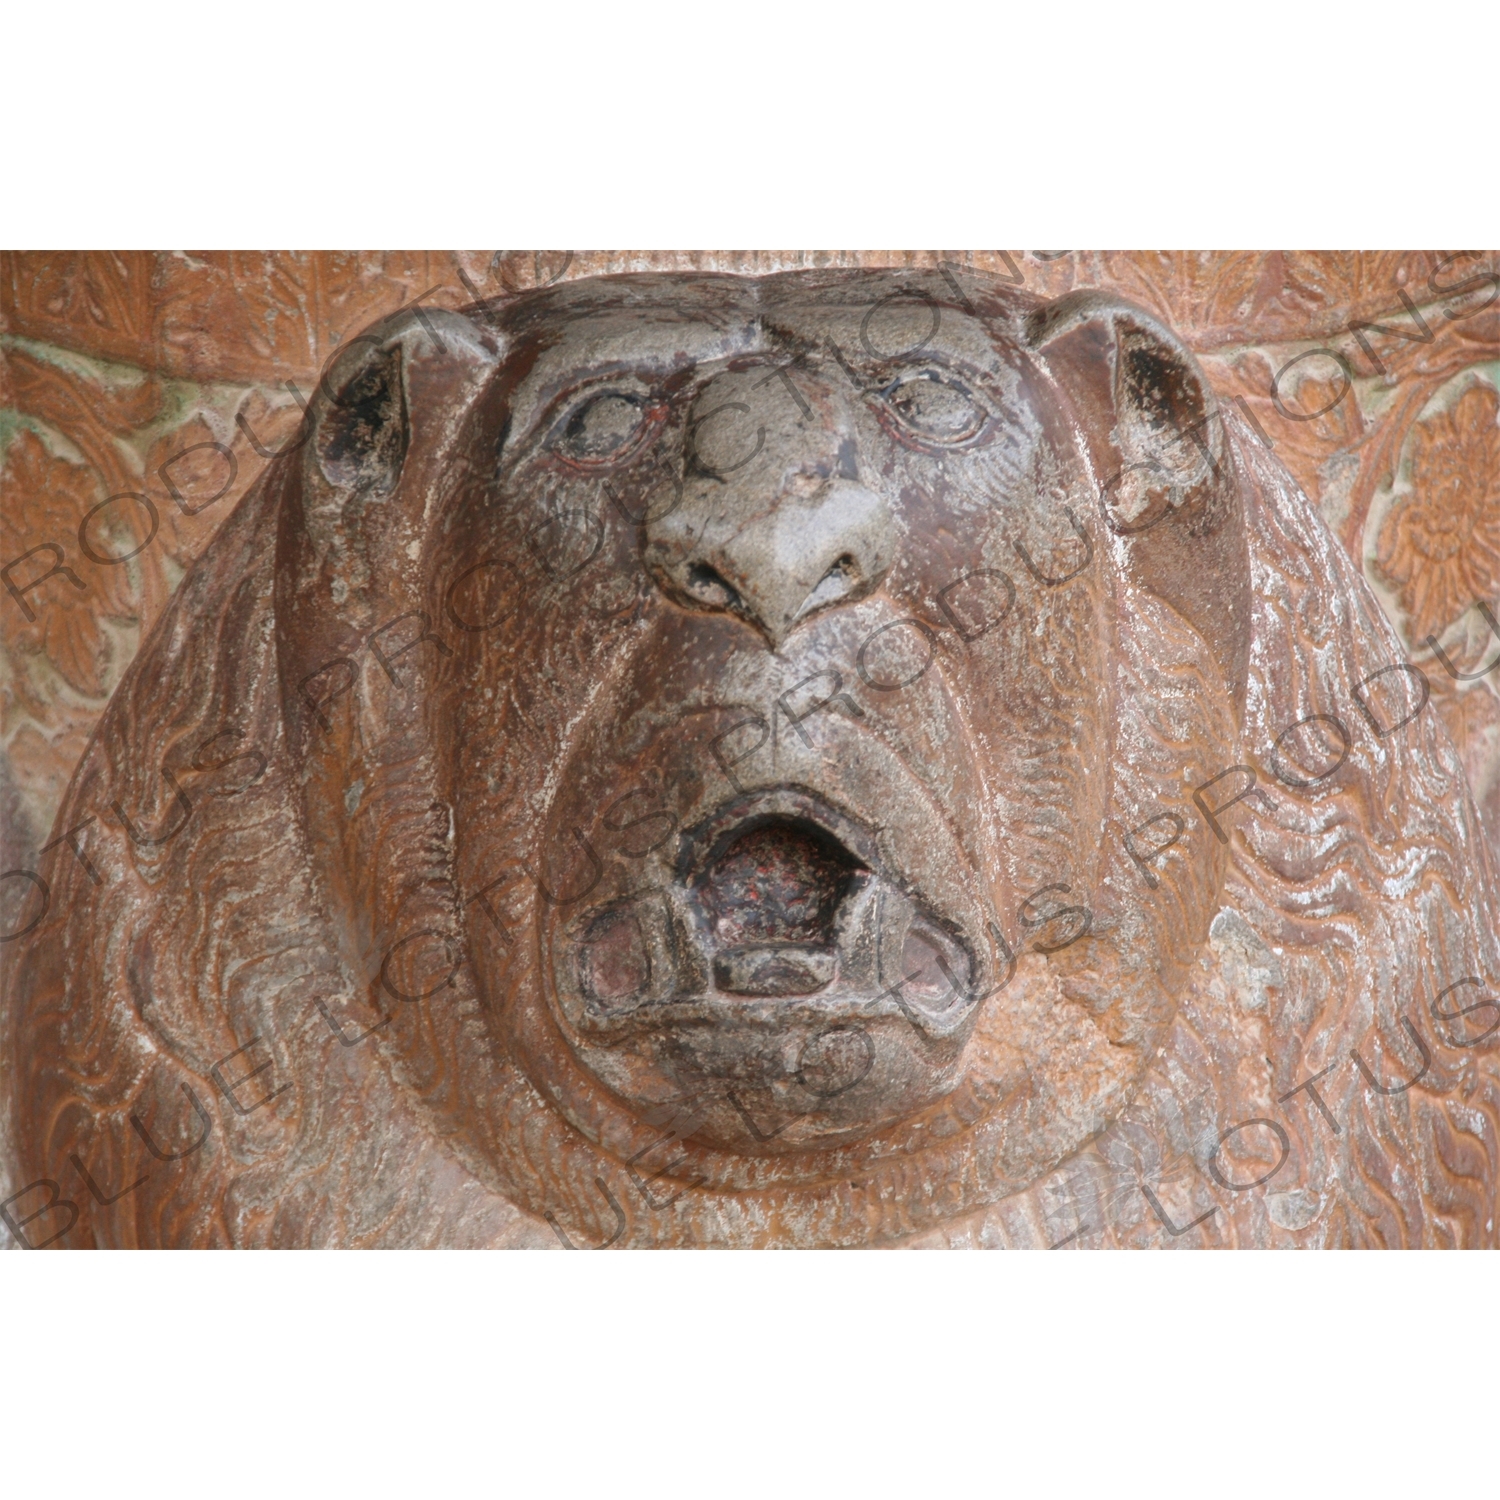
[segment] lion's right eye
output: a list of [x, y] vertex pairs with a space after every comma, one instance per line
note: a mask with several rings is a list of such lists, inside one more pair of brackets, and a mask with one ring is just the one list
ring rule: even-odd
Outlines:
[[624, 451], [648, 419], [649, 409], [640, 398], [618, 392], [606, 392], [589, 397], [565, 417], [551, 446], [565, 457], [581, 463], [599, 463], [609, 460]]

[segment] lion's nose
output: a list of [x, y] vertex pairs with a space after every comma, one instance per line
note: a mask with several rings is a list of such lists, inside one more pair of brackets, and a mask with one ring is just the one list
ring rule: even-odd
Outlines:
[[799, 475], [768, 503], [748, 496], [726, 497], [728, 515], [738, 511], [743, 520], [737, 528], [709, 523], [677, 547], [666, 566], [677, 596], [702, 608], [739, 613], [760, 627], [776, 648], [803, 619], [822, 607], [862, 596], [876, 586], [889, 567], [890, 515], [883, 498], [857, 483], [839, 479], [808, 483]]
[[691, 607], [734, 613], [758, 627], [777, 649], [798, 624], [822, 608], [861, 597], [876, 588], [893, 561], [895, 533], [889, 506], [881, 493], [861, 482], [853, 427], [838, 391], [807, 375], [792, 386], [785, 372], [748, 371], [723, 374], [701, 392], [689, 419], [687, 469], [680, 503], [646, 527], [646, 559], [669, 594]]

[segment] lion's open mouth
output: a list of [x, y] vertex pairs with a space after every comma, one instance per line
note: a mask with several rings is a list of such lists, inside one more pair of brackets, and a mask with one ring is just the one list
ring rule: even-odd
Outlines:
[[717, 840], [714, 853], [694, 882], [694, 892], [714, 949], [713, 974], [716, 988], [724, 993], [757, 996], [810, 995], [825, 989], [834, 980], [838, 961], [837, 920], [843, 903], [868, 870], [837, 838], [814, 822], [789, 816], [752, 816]]
[[881, 858], [876, 832], [804, 787], [784, 786], [744, 794], [723, 804], [680, 838], [667, 888], [613, 901], [580, 915], [572, 925], [573, 959], [560, 971], [583, 1003], [578, 1019], [599, 1034], [666, 1026], [824, 1027], [902, 1015], [927, 1036], [948, 1036], [974, 1012], [978, 971], [973, 942]]
[[862, 1009], [869, 1003], [893, 1002], [914, 1017], [931, 1020], [959, 1005], [973, 968], [969, 953], [949, 928], [899, 887], [881, 861], [873, 833], [806, 789], [787, 787], [747, 794], [724, 805], [683, 839], [677, 872], [696, 932], [709, 960], [712, 989], [726, 998], [783, 999], [819, 997], [819, 1003]]

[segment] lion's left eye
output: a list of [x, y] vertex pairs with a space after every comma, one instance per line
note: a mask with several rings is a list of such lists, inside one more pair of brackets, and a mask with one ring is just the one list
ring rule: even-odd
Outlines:
[[637, 397], [618, 392], [607, 392], [589, 397], [565, 417], [551, 446], [568, 458], [585, 463], [597, 463], [608, 460], [623, 451], [640, 430], [649, 414], [646, 404]]
[[901, 423], [922, 439], [946, 445], [965, 443], [977, 435], [985, 426], [989, 413], [962, 384], [951, 377], [925, 371], [915, 375], [902, 377], [881, 391], [880, 398]]

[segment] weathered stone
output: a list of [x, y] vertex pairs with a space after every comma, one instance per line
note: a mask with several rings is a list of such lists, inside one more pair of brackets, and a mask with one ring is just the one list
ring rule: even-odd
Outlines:
[[[58, 1243], [744, 1245], [1494, 1243], [1500, 968], [1494, 878], [1459, 760], [1364, 581], [1256, 431], [1213, 397], [1188, 346], [1153, 315], [1094, 292], [1044, 302], [985, 275], [862, 270], [767, 276], [658, 275], [574, 281], [462, 311], [409, 309], [348, 343], [316, 394], [302, 440], [269, 468], [192, 571], [116, 694], [66, 799], [56, 831], [91, 825], [52, 853], [48, 909], [27, 934], [11, 1018], [13, 1128], [27, 1185], [66, 1179], [76, 1217]], [[68, 1217], [39, 1187], [7, 1208], [40, 1241]]]

